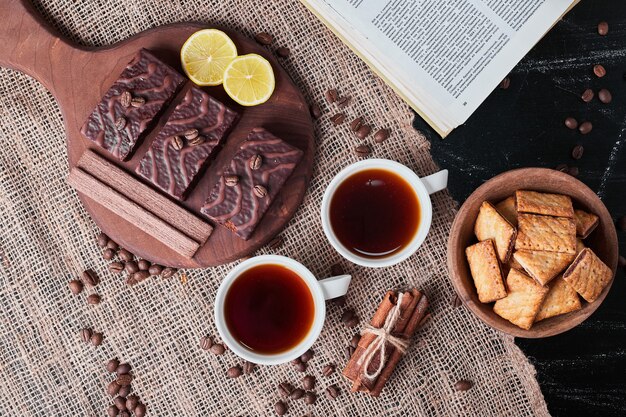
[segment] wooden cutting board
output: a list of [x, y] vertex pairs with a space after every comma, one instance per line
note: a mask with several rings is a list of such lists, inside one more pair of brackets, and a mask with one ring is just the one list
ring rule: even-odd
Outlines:
[[[117, 215], [79, 193], [81, 201], [99, 227], [114, 240], [138, 256], [163, 265], [182, 267], [205, 267], [223, 264], [252, 254], [279, 233], [291, 218], [301, 203], [311, 176], [314, 157], [314, 139], [313, 126], [307, 103], [286, 72], [267, 50], [242, 34], [226, 31], [235, 43], [240, 54], [257, 53], [267, 58], [273, 66], [276, 78], [276, 89], [271, 99], [261, 106], [246, 108], [237, 105], [228, 98], [221, 86], [205, 88], [207, 92], [241, 114], [241, 119], [227, 140], [225, 146], [186, 200], [179, 204], [204, 219], [199, 210], [211, 187], [217, 180], [219, 171], [253, 127], [263, 127], [304, 151], [304, 157], [248, 241], [244, 241], [223, 227], [217, 226], [208, 240], [192, 258], [185, 258]], [[159, 58], [184, 74], [180, 66], [179, 53], [182, 44], [194, 32], [212, 25], [197, 23], [180, 23], [147, 30], [114, 45], [98, 48], [89, 48], [76, 45], [59, 35], [43, 21], [31, 4], [23, 0], [0, 0], [0, 16], [6, 17], [0, 27], [0, 65], [24, 72], [41, 82], [57, 99], [64, 119], [69, 168], [76, 166], [78, 160], [87, 149], [91, 149], [131, 174], [159, 129], [158, 125], [136, 150], [132, 158], [125, 162], [116, 161], [106, 152], [80, 134], [80, 128], [97, 103], [134, 55], [142, 48], [150, 50]]]

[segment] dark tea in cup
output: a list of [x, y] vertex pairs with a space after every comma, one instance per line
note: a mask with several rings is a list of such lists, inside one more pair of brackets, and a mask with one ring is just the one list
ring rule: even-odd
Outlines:
[[409, 245], [417, 233], [420, 221], [420, 204], [417, 196], [410, 183], [396, 173], [386, 169], [372, 168], [353, 173], [338, 185], [330, 200], [329, 217], [332, 230], [341, 244], [349, 251], [361, 257], [373, 259], [388, 257], [399, 252]]
[[243, 271], [232, 283], [226, 294], [224, 302], [224, 313], [226, 325], [232, 336], [239, 344], [254, 352], [262, 354], [275, 354], [288, 351], [302, 342], [311, 329], [315, 316], [315, 306], [311, 291], [306, 282], [294, 271], [282, 265], [274, 264], [261, 264]]

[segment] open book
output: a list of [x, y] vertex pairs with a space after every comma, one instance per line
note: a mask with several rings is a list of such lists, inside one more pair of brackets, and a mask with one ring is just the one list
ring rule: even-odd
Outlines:
[[443, 137], [467, 120], [492, 91], [524, 56], [563, 15], [580, 0], [300, 0], [316, 15], [381, 77]]

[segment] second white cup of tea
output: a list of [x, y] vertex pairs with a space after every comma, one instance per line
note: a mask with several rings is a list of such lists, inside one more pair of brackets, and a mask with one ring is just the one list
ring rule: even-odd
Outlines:
[[[377, 268], [390, 266], [400, 263], [415, 253], [424, 241], [429, 231], [432, 220], [432, 207], [430, 195], [447, 187], [448, 171], [443, 170], [428, 176], [421, 178], [412, 170], [404, 165], [388, 159], [368, 159], [350, 165], [337, 174], [330, 183], [325, 192], [322, 203], [321, 214], [322, 225], [326, 236], [333, 247], [346, 259], [358, 265]], [[420, 205], [420, 213], [417, 230], [410, 242], [400, 250], [389, 255], [373, 258], [358, 255], [343, 245], [337, 236], [332, 226], [330, 212], [332, 200], [339, 186], [347, 179], [357, 173], [373, 169], [378, 169], [392, 172], [407, 182], [414, 193]]]

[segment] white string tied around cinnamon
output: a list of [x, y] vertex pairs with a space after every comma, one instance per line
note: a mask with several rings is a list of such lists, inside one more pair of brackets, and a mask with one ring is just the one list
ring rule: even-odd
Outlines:
[[[391, 344], [403, 354], [404, 354], [409, 344], [406, 339], [398, 337], [392, 335], [391, 332], [400, 317], [401, 312], [400, 309], [403, 293], [399, 293], [397, 301], [395, 306], [388, 315], [383, 326], [379, 328], [374, 327], [367, 323], [361, 333], [363, 335], [369, 332], [377, 337], [367, 348], [364, 353], [357, 362], [357, 365], [364, 367], [363, 376], [371, 380], [376, 379], [380, 374], [384, 368], [385, 362], [386, 347], [387, 343]], [[373, 374], [368, 371], [370, 363], [377, 352], [380, 352], [380, 358], [379, 365]]]

